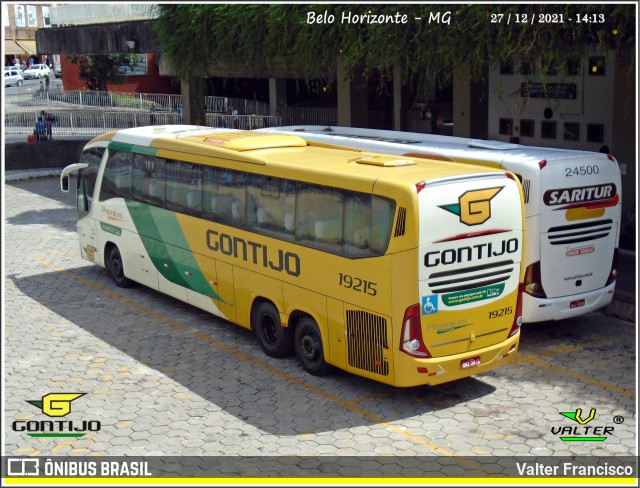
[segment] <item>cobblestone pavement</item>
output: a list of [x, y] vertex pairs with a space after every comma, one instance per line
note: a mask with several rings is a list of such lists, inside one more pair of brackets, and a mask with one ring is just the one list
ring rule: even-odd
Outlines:
[[[47, 177], [5, 184], [4, 279], [4, 454], [16, 456], [119, 455], [215, 456], [224, 455], [263, 456], [519, 456], [636, 456], [636, 324], [598, 313], [556, 323], [532, 324], [523, 328], [519, 353], [511, 363], [489, 373], [435, 387], [398, 389], [341, 372], [320, 378], [307, 375], [292, 357], [279, 360], [265, 357], [250, 332], [145, 287], [116, 288], [104, 270], [80, 259], [75, 227], [74, 195], [60, 193], [58, 179]], [[25, 431], [14, 431], [14, 422], [47, 420], [41, 410], [27, 401], [41, 400], [45, 394], [62, 392], [86, 394], [73, 401], [68, 421], [98, 420], [101, 427], [80, 438], [31, 438]], [[590, 426], [612, 427], [603, 442], [567, 442], [560, 439], [569, 429], [582, 426], [560, 414], [581, 409], [583, 420], [593, 408], [597, 413]]]

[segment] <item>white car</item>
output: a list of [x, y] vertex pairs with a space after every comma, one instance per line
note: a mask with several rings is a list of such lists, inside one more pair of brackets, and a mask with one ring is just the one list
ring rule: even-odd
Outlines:
[[16, 68], [15, 69], [5, 69], [4, 83], [4, 87], [13, 85], [20, 86], [23, 84], [23, 76], [21, 70]]
[[24, 79], [28, 79], [43, 78], [51, 75], [51, 70], [47, 65], [43, 64], [35, 64], [27, 68], [24, 72]]

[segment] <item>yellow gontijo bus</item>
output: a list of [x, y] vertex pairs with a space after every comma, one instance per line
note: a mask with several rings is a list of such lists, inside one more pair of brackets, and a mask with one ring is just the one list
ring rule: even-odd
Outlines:
[[82, 257], [106, 268], [120, 287], [133, 280], [194, 305], [255, 332], [264, 353], [276, 358], [294, 352], [305, 371], [320, 376], [333, 366], [391, 385], [406, 386], [442, 383], [492, 369], [516, 351], [519, 339], [524, 219], [519, 182], [507, 171], [313, 146], [300, 137], [179, 125], [133, 128], [107, 133], [88, 142], [78, 163], [66, 167], [61, 174], [61, 189], [68, 192], [70, 172], [78, 170], [77, 189], [78, 229]]

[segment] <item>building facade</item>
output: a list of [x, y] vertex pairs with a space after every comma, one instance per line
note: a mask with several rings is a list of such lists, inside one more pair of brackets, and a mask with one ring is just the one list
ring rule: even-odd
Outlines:
[[38, 54], [36, 47], [36, 30], [51, 27], [50, 16], [51, 4], [42, 4], [14, 3], [2, 2], [2, 18], [4, 34], [4, 65], [9, 66], [17, 63], [25, 66], [46, 62], [46, 58], [50, 59], [53, 64], [59, 64], [59, 59], [51, 53], [43, 54]]

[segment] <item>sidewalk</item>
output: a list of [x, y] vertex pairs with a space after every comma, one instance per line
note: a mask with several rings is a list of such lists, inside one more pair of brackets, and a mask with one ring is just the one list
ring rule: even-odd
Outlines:
[[[635, 251], [620, 249], [618, 259], [618, 273], [616, 287], [613, 299], [611, 303], [603, 312], [607, 315], [616, 316], [623, 320], [635, 322], [636, 312], [636, 287], [638, 271], [636, 261], [636, 255]], [[52, 176], [58, 177], [63, 169], [60, 168], [44, 168], [40, 169], [10, 170], [5, 171], [5, 182], [10, 182], [34, 178]]]
[[636, 253], [625, 249], [620, 249], [618, 259], [618, 272], [615, 292], [612, 302], [605, 310], [605, 314], [615, 316], [626, 321], [635, 322], [636, 314], [636, 298], [637, 294], [636, 289], [638, 270], [637, 272]]
[[58, 176], [61, 174], [62, 168], [43, 168], [39, 169], [32, 169], [10, 170], [5, 170], [5, 183], [34, 178], [53, 176]]

